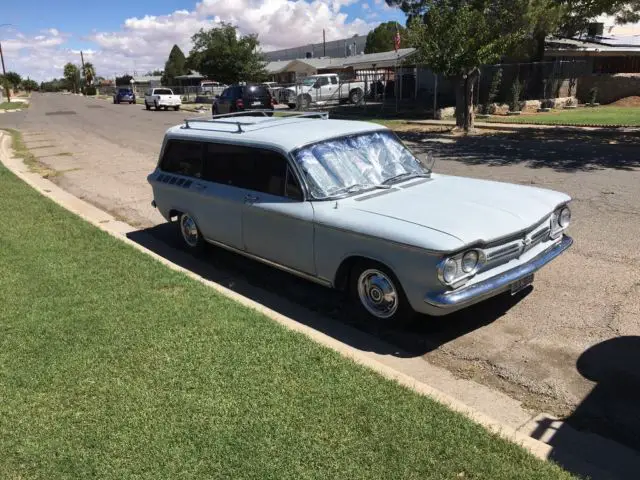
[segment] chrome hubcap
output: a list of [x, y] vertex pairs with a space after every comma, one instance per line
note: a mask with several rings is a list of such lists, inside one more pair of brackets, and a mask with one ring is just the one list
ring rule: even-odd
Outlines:
[[181, 218], [181, 232], [183, 237], [185, 241], [189, 246], [194, 247], [198, 245], [199, 236], [197, 226], [194, 220], [190, 216], [185, 214]]
[[359, 277], [357, 286], [360, 301], [367, 311], [378, 318], [385, 319], [394, 315], [398, 308], [398, 293], [391, 279], [384, 273], [375, 269], [370, 269], [363, 272]]

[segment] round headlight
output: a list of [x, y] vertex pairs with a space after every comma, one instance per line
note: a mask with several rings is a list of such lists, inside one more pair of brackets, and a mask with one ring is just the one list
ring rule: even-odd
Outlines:
[[477, 267], [479, 260], [479, 256], [477, 250], [472, 250], [467, 252], [466, 252], [462, 258], [462, 269], [464, 273], [469, 273], [473, 271]]
[[453, 282], [456, 277], [457, 273], [457, 265], [456, 261], [450, 258], [446, 260], [443, 266], [442, 273], [443, 280], [447, 283]]
[[570, 224], [571, 218], [571, 212], [569, 208], [567, 207], [563, 207], [558, 216], [558, 223], [560, 227], [565, 228]]

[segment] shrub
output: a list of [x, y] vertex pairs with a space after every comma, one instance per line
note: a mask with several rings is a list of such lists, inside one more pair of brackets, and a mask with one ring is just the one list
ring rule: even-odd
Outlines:
[[521, 111], [522, 108], [520, 100], [523, 90], [523, 85], [517, 76], [511, 88], [511, 101], [509, 106], [511, 111], [516, 112]]
[[85, 87], [85, 95], [91, 96], [95, 96], [97, 94], [97, 90], [95, 86], [89, 86]]
[[502, 79], [502, 69], [498, 69], [494, 75], [491, 82], [486, 102], [482, 105], [481, 110], [481, 114], [489, 114], [493, 113], [491, 106], [494, 102], [498, 94], [499, 89]]

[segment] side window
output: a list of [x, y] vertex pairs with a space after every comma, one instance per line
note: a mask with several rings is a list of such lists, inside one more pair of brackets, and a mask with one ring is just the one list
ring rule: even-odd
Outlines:
[[286, 175], [285, 196], [294, 200], [303, 201], [303, 195], [302, 190], [295, 175], [290, 166], [288, 165]]
[[230, 96], [230, 89], [228, 88], [224, 90], [221, 95], [221, 98], [229, 98]]
[[335, 77], [331, 77], [331, 83], [334, 85], [338, 84], [338, 82], [337, 77], [333, 76]]
[[286, 196], [297, 199], [302, 199], [302, 193], [293, 174], [289, 185], [287, 177], [288, 163], [283, 156], [273, 151], [254, 148], [219, 144], [207, 144], [204, 157], [204, 179], [214, 182], [278, 196]]
[[327, 77], [320, 77], [318, 80], [318, 84], [320, 87], [325, 86], [329, 84], [329, 81]]
[[198, 178], [202, 178], [202, 143], [193, 141], [186, 141], [170, 140], [165, 149], [160, 168], [165, 172], [188, 176]]

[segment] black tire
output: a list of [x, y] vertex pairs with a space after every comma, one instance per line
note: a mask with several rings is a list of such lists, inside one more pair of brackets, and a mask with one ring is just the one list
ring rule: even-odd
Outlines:
[[113, 104], [116, 104], [117, 102], [115, 98], [113, 100]]
[[372, 260], [359, 260], [352, 266], [349, 278], [349, 292], [358, 320], [369, 323], [377, 327], [396, 327], [405, 325], [413, 319], [415, 314], [408, 301], [401, 284], [393, 272], [383, 264]]
[[300, 95], [298, 98], [298, 104], [299, 108], [303, 110], [307, 110], [309, 107], [311, 103], [311, 97], [307, 94], [303, 94], [305, 95]]
[[349, 99], [350, 103], [354, 104], [358, 104], [361, 102], [362, 98], [362, 92], [363, 91], [358, 88], [352, 90], [349, 94]]
[[180, 106], [175, 106], [174, 109], [175, 111], [179, 111], [180, 110]]
[[185, 250], [197, 254], [203, 253], [206, 247], [206, 243], [194, 219], [187, 213], [183, 213], [179, 215], [177, 222], [177, 231], [181, 246]]
[[288, 103], [287, 105], [289, 109], [294, 109], [296, 108], [296, 104], [294, 103]]
[[157, 103], [157, 102], [154, 101], [155, 112], [156, 110], [157, 112], [160, 108]]
[[150, 110], [150, 108], [151, 108], [149, 104], [145, 101], [145, 106], [146, 110]]
[[164, 111], [168, 111], [169, 106], [168, 108], [168, 106], [165, 106], [163, 107]]

